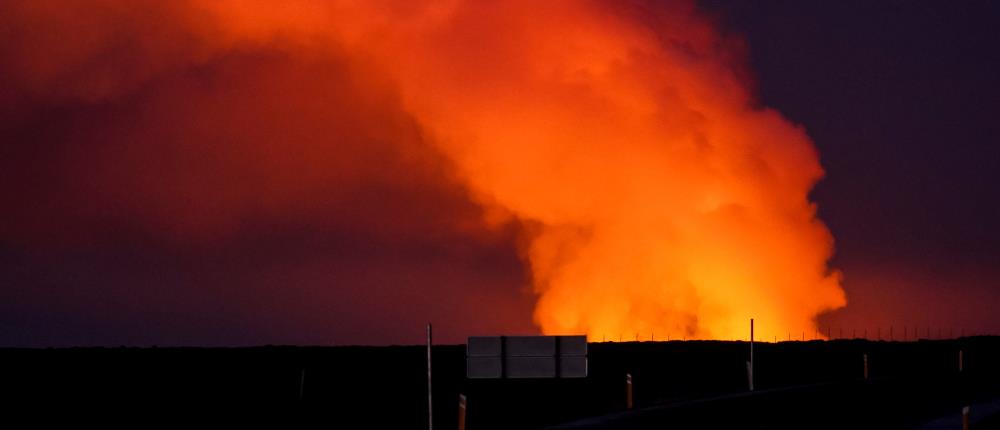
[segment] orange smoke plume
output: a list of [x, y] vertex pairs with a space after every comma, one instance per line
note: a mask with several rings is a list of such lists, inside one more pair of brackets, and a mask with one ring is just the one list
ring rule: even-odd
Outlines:
[[688, 3], [672, 4], [664, 10], [575, 2], [455, 2], [407, 8], [360, 6], [332, 13], [340, 44], [376, 58], [397, 80], [404, 102], [437, 144], [459, 167], [461, 176], [483, 204], [536, 223], [524, 249], [539, 299], [534, 318], [545, 333], [587, 333], [592, 339], [624, 332], [707, 338], [744, 338], [748, 318], [756, 317], [764, 339], [791, 331], [812, 331], [816, 314], [845, 305], [838, 275], [825, 265], [832, 252], [832, 239], [807, 197], [822, 172], [815, 150], [805, 132], [772, 110], [757, 107], [739, 73], [739, 42], [724, 39]]
[[[528, 225], [523, 238], [523, 260], [530, 265], [534, 292], [539, 296], [534, 319], [544, 333], [586, 333], [593, 339], [638, 333], [664, 338], [746, 338], [748, 318], [756, 318], [761, 338], [814, 331], [816, 314], [845, 305], [839, 274], [827, 267], [834, 243], [807, 194], [823, 174], [813, 145], [803, 129], [756, 102], [747, 80], [741, 40], [722, 35], [689, 1], [660, 4], [578, 1], [291, 1], [269, 2], [193, 0], [159, 7], [184, 25], [184, 34], [198, 49], [180, 51], [174, 36], [157, 33], [138, 42], [143, 50], [157, 52], [113, 80], [83, 79], [70, 96], [98, 100], [142, 88], [143, 81], [179, 68], [193, 67], [231, 51], [258, 49], [285, 53], [305, 63], [331, 57], [351, 66], [354, 91], [380, 94], [353, 97], [371, 103], [399, 103], [426, 141], [454, 165], [456, 178], [470, 190], [491, 226], [518, 218]], [[55, 71], [64, 66], [48, 58], [33, 58], [32, 77], [69, 79]], [[298, 102], [314, 108], [325, 101], [308, 99], [308, 88], [294, 94]], [[127, 14], [136, 14], [133, 2], [108, 2]], [[354, 117], [373, 108], [361, 105], [357, 111], [329, 113]]]

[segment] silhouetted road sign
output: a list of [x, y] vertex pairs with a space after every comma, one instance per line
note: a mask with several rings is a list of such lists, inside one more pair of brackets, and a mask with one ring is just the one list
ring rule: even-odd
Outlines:
[[469, 337], [467, 347], [467, 377], [474, 379], [534, 378], [582, 378], [587, 376], [587, 342], [585, 336], [497, 336], [493, 337]]

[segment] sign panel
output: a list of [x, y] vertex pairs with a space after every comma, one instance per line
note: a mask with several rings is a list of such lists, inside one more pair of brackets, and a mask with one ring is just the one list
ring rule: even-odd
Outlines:
[[556, 346], [555, 337], [549, 336], [512, 336], [500, 338], [505, 341], [504, 345], [504, 354], [509, 357], [554, 357], [556, 354]]
[[486, 356], [499, 357], [501, 354], [501, 337], [471, 337], [468, 339], [467, 350], [467, 356], [473, 357]]
[[467, 377], [474, 379], [553, 378], [583, 378], [587, 376], [587, 342], [585, 336], [497, 336], [493, 337], [469, 337], [467, 347]]
[[498, 379], [503, 377], [502, 368], [501, 357], [475, 357], [471, 356], [467, 358], [467, 377], [475, 379]]

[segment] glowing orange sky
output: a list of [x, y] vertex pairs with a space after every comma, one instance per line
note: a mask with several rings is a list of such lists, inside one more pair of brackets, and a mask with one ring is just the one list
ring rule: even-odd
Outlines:
[[[376, 220], [375, 236], [406, 236], [427, 226], [393, 218], [392, 213], [349, 209], [358, 191], [404, 178], [413, 197], [430, 188], [468, 194], [475, 207], [425, 212], [441, 220], [448, 235], [455, 231], [486, 241], [515, 221], [525, 226], [517, 238], [521, 260], [530, 267], [530, 289], [537, 297], [533, 320], [544, 333], [586, 333], [593, 338], [634, 333], [724, 339], [745, 337], [747, 319], [756, 318], [761, 337], [814, 330], [816, 315], [846, 305], [839, 274], [828, 267], [834, 241], [807, 195], [824, 173], [806, 130], [756, 102], [746, 76], [742, 41], [722, 36], [689, 2], [676, 2], [655, 10], [584, 1], [424, 2], [405, 1], [309, 2], [188, 1], [139, 5], [121, 0], [84, 6], [57, 1], [24, 3], [13, 9], [22, 23], [43, 22], [62, 25], [61, 33], [20, 45], [11, 74], [19, 91], [9, 97], [106, 106], [125, 100], [140, 100], [134, 119], [97, 133], [81, 120], [78, 136], [106, 144], [62, 147], [63, 173], [86, 176], [82, 198], [98, 203], [88, 216], [122, 215], [166, 242], [205, 244], [237, 234], [247, 219], [261, 214], [313, 224]], [[16, 236], [57, 228], [26, 216]]]

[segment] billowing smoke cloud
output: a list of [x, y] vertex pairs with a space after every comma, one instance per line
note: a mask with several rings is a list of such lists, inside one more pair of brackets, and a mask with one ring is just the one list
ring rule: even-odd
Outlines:
[[[0, 233], [18, 246], [70, 246], [122, 237], [208, 251], [254, 232], [307, 226], [300, 235], [350, 236], [358, 243], [467, 243], [478, 250], [516, 243], [537, 299], [533, 319], [544, 333], [587, 333], [593, 338], [635, 333], [712, 338], [742, 337], [748, 317], [759, 319], [762, 335], [812, 330], [816, 314], [845, 304], [838, 275], [827, 268], [833, 241], [807, 197], [822, 171], [806, 132], [755, 102], [747, 82], [741, 41], [722, 36], [689, 2], [657, 4], [605, 2], [263, 2], [190, 0], [174, 2], [6, 2], [0, 11], [7, 32], [0, 47], [0, 72], [13, 89], [1, 96], [8, 156], [0, 199], [13, 210], [3, 215]], [[497, 294], [465, 285], [429, 295], [458, 293], [466, 304]], [[373, 300], [401, 303], [409, 288], [388, 289]], [[487, 328], [521, 327], [508, 312]], [[506, 287], [519, 292], [518, 276]], [[365, 247], [336, 251], [355, 254]]]

